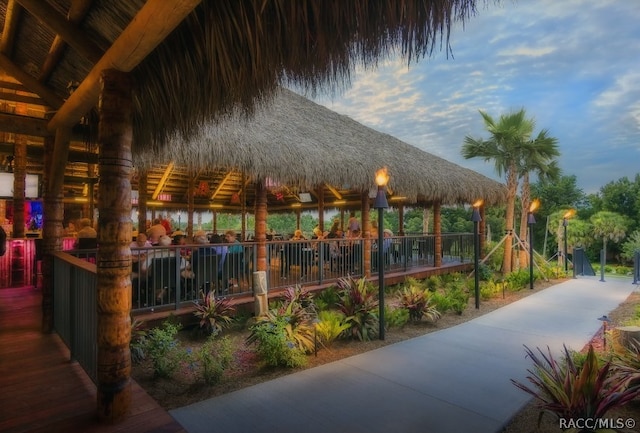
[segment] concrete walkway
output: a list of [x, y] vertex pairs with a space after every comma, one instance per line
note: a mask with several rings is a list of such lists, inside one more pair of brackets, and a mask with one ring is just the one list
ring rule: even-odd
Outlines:
[[614, 309], [637, 288], [630, 279], [609, 278], [603, 283], [593, 276], [566, 281], [463, 324], [287, 376], [171, 411], [171, 415], [190, 433], [227, 432], [277, 433], [289, 432], [324, 433], [328, 432], [369, 433], [407, 432], [456, 433], [464, 432], [489, 433], [499, 432], [506, 424], [529, 400], [527, 394], [515, 387], [509, 379], [524, 381], [532, 362], [525, 358], [523, 343], [531, 348], [548, 346], [557, 354], [564, 343], [570, 348], [580, 350], [602, 326], [598, 318]]

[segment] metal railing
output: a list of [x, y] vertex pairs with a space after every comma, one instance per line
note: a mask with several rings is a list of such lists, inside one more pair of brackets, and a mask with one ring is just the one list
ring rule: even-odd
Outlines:
[[[184, 245], [164, 247], [132, 248], [132, 311], [154, 311], [160, 309], [177, 309], [200, 299], [200, 293], [214, 292], [219, 296], [244, 296], [253, 294], [253, 272], [257, 269], [256, 242], [244, 242], [241, 246], [229, 244]], [[347, 275], [358, 279], [364, 275], [364, 255], [365, 241], [361, 239], [326, 239], [320, 240], [285, 241], [281, 240], [267, 241], [266, 245], [268, 289], [275, 290], [297, 285], [320, 285], [333, 282]], [[383, 246], [385, 272], [406, 272], [413, 268], [435, 267], [435, 235], [409, 235], [387, 238]], [[473, 243], [472, 234], [442, 234], [442, 263], [469, 262], [473, 257]], [[377, 274], [378, 251], [376, 238], [369, 242], [372, 274]], [[75, 250], [69, 252], [90, 261], [95, 258], [95, 250]]]
[[54, 319], [54, 328], [70, 351], [71, 359], [77, 361], [87, 373], [94, 383], [97, 383], [97, 313], [96, 309], [97, 297], [96, 265], [85, 259], [74, 257], [68, 254], [60, 252], [53, 255]]

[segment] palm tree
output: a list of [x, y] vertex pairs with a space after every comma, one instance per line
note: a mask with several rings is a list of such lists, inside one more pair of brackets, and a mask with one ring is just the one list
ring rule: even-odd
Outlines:
[[605, 211], [600, 211], [590, 217], [590, 221], [592, 225], [592, 232], [595, 239], [603, 239], [603, 248], [605, 260], [606, 263], [607, 239], [617, 243], [626, 236], [626, 231], [629, 225], [626, 217], [615, 212]]
[[[520, 175], [522, 180], [521, 189], [521, 201], [522, 205], [520, 227], [520, 239], [526, 239], [527, 231], [527, 223], [528, 211], [531, 203], [530, 184], [530, 173], [535, 173], [540, 180], [557, 180], [560, 175], [560, 170], [554, 158], [560, 155], [557, 144], [557, 139], [548, 135], [547, 129], [540, 131], [535, 139], [531, 140], [522, 147], [522, 157], [520, 167]], [[520, 249], [519, 258], [519, 264], [521, 269], [527, 266], [527, 251], [524, 249]]]
[[525, 109], [505, 115], [501, 115], [497, 123], [489, 114], [480, 110], [486, 129], [491, 136], [488, 140], [478, 139], [469, 136], [465, 136], [462, 152], [463, 157], [467, 159], [478, 157], [482, 158], [486, 161], [493, 161], [496, 172], [499, 176], [505, 175], [507, 187], [507, 203], [505, 219], [506, 238], [502, 268], [503, 273], [511, 273], [512, 265], [512, 242], [516, 195], [519, 177], [519, 170], [523, 145], [529, 141], [533, 128], [532, 120], [526, 119]]

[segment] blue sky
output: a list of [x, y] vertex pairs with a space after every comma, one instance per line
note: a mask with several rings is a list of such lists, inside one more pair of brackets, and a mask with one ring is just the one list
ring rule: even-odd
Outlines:
[[536, 121], [535, 135], [540, 129], [548, 129], [551, 136], [557, 137], [561, 155], [558, 162], [565, 175], [576, 175], [578, 186], [588, 193], [597, 192], [600, 187], [623, 176], [633, 177], [640, 172], [640, 0], [503, 0], [502, 5], [480, 5], [477, 15], [468, 20], [464, 29], [459, 25], [452, 29], [450, 44], [453, 55], [440, 51], [407, 68], [406, 60], [392, 59], [383, 62], [373, 71], [357, 70], [352, 76], [351, 85], [337, 96], [317, 95], [315, 101], [375, 129], [392, 135], [419, 148], [496, 179], [492, 164], [479, 160], [466, 160], [460, 156], [465, 135], [487, 138], [478, 110], [484, 110], [494, 117], [522, 108]]

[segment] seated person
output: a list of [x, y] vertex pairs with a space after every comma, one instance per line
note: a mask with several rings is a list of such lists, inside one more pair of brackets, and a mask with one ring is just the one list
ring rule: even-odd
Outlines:
[[153, 219], [153, 225], [148, 229], [146, 233], [148, 238], [152, 245], [157, 245], [160, 237], [167, 234], [165, 227], [161, 223], [159, 218]]

